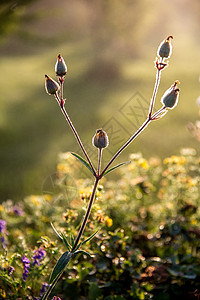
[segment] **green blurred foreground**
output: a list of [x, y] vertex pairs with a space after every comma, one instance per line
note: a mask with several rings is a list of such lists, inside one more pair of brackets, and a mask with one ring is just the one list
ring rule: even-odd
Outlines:
[[[120, 180], [110, 181], [105, 177], [98, 189], [94, 206], [84, 235], [84, 239], [99, 230], [96, 236], [82, 249], [90, 252], [91, 257], [77, 255], [71, 262], [49, 299], [56, 295], [62, 299], [77, 300], [82, 299], [97, 300], [154, 299], [158, 300], [187, 299], [194, 299], [199, 292], [200, 268], [200, 233], [199, 229], [200, 225], [199, 196], [200, 188], [200, 161], [194, 149], [183, 149], [180, 156], [170, 156], [161, 161], [157, 158], [153, 157], [146, 161], [139, 152], [130, 156], [132, 162], [120, 169]], [[47, 287], [51, 272], [58, 258], [66, 249], [51, 227], [51, 221], [59, 233], [64, 233], [71, 242], [76, 235], [91, 193], [92, 181], [80, 178], [80, 163], [68, 153], [63, 153], [60, 157], [57, 167], [58, 175], [54, 182], [55, 186], [54, 194], [32, 195], [15, 205], [10, 201], [4, 202], [0, 207], [0, 233], [1, 237], [0, 260], [0, 299], [39, 299]]]

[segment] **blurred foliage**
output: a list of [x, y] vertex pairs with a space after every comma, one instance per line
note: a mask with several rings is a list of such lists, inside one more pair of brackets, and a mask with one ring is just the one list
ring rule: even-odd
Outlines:
[[12, 0], [1, 0], [0, 3], [0, 35], [1, 39], [6, 36], [11, 32], [14, 31], [21, 21], [25, 13], [25, 10], [26, 6], [37, 0], [16, 0], [18, 1]]
[[[190, 122], [190, 124], [189, 122], [187, 126], [188, 128], [188, 129], [193, 136], [200, 142], [200, 120], [196, 120], [195, 123]], [[198, 106], [200, 107], [200, 97], [198, 97], [197, 102]], [[199, 110], [199, 117], [200, 115], [200, 109]]]
[[[139, 153], [130, 154], [131, 163], [121, 168], [120, 175], [121, 179], [113, 181], [108, 178], [104, 178], [98, 188], [96, 198], [86, 230], [85, 236], [89, 236], [99, 229], [97, 236], [83, 248], [92, 254], [91, 258], [79, 255], [73, 259], [52, 294], [64, 299], [114, 300], [133, 299], [196, 299], [200, 292], [199, 286], [200, 274], [200, 213], [199, 209], [200, 177], [200, 160], [194, 149], [182, 149], [180, 156], [166, 157], [162, 162], [159, 158], [153, 157], [147, 160]], [[1, 262], [0, 289], [0, 299], [38, 299], [48, 282], [51, 270], [59, 256], [64, 252], [64, 247], [58, 239], [54, 241], [56, 236], [49, 224], [51, 221], [59, 233], [63, 232], [68, 237], [76, 235], [91, 193], [92, 182], [82, 176], [87, 169], [80, 169], [80, 163], [68, 153], [62, 153], [59, 158], [57, 169], [57, 174], [54, 180], [54, 191], [50, 193], [51, 186], [46, 186], [47, 192], [42, 195], [31, 195], [15, 206], [11, 200], [3, 203], [0, 207]], [[25, 281], [22, 278], [24, 270], [21, 258], [25, 256], [30, 261], [29, 272]], [[38, 263], [34, 264], [36, 251], [43, 253], [37, 259]]]

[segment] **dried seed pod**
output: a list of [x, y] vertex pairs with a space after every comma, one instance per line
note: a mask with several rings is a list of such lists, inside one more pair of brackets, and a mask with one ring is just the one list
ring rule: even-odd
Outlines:
[[177, 105], [179, 96], [179, 89], [177, 87], [177, 83], [178, 85], [179, 81], [175, 81], [175, 82], [165, 93], [161, 99], [161, 103], [167, 108], [172, 109]]
[[162, 42], [161, 43], [158, 49], [158, 53], [157, 51], [159, 57], [162, 58], [169, 58], [171, 56], [172, 50], [171, 39], [173, 39], [173, 36], [169, 36]]
[[100, 149], [105, 148], [109, 145], [109, 140], [107, 135], [106, 132], [101, 129], [97, 129], [99, 130], [96, 130], [96, 134], [94, 136], [92, 140], [93, 145]]
[[56, 94], [59, 90], [60, 88], [59, 84], [50, 77], [47, 75], [45, 75], [45, 86], [46, 92], [50, 95]]
[[60, 54], [57, 56], [57, 60], [55, 66], [55, 71], [58, 76], [62, 76], [66, 75], [67, 71], [67, 67], [63, 58]]

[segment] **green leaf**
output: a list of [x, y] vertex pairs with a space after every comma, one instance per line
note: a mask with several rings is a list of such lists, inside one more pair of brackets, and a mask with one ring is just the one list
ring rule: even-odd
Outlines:
[[91, 167], [88, 162], [78, 155], [78, 154], [72, 152], [70, 153], [74, 156], [84, 164], [90, 171], [93, 175], [95, 175]]
[[61, 240], [63, 240], [63, 238], [57, 231], [53, 224], [54, 223], [50, 223], [54, 231]]
[[74, 246], [75, 241], [73, 235], [72, 234], [70, 235], [72, 247]]
[[105, 175], [117, 168], [122, 166], [131, 162], [132, 161], [127, 161], [129, 162], [124, 162], [117, 165], [106, 171], [104, 174]]
[[97, 230], [97, 231], [85, 240], [81, 243], [82, 245], [89, 241], [97, 234], [99, 230]]
[[89, 300], [93, 300], [100, 299], [98, 298], [102, 295], [102, 291], [101, 290], [96, 283], [91, 283], [89, 287], [89, 291], [88, 298]]
[[90, 240], [97, 234], [99, 230], [97, 230], [97, 231], [85, 240], [83, 242], [79, 243], [80, 244], [76, 247], [75, 251], [79, 249], [79, 248]]
[[67, 251], [66, 252], [62, 254], [62, 255], [58, 260], [52, 272], [50, 280], [50, 285], [54, 280], [55, 278], [59, 276], [62, 271], [64, 271], [64, 270], [71, 258], [73, 254]]
[[71, 246], [68, 242], [66, 237], [65, 237], [63, 233], [61, 233], [64, 243], [66, 246], [69, 252], [70, 250], [71, 252]]
[[81, 254], [88, 255], [86, 256], [91, 257], [91, 254], [88, 252], [83, 250], [79, 250], [73, 253], [76, 255]]

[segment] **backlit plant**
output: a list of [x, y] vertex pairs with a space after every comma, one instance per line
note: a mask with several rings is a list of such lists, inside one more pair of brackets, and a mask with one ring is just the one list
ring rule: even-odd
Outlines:
[[167, 113], [169, 109], [173, 109], [177, 105], [179, 94], [179, 90], [177, 87], [178, 81], [175, 81], [171, 86], [164, 94], [161, 99], [162, 107], [154, 113], [154, 106], [160, 81], [161, 73], [167, 66], [167, 59], [171, 56], [172, 50], [171, 40], [173, 36], [168, 36], [160, 45], [157, 52], [157, 57], [155, 62], [155, 66], [157, 70], [155, 84], [152, 97], [150, 101], [149, 112], [146, 120], [140, 127], [120, 148], [113, 156], [104, 168], [105, 169], [101, 170], [101, 164], [103, 149], [107, 148], [109, 144], [109, 140], [106, 132], [101, 129], [96, 130], [96, 132], [92, 140], [93, 145], [98, 149], [98, 160], [96, 168], [94, 166], [82, 142], [80, 137], [73, 124], [69, 116], [65, 107], [65, 100], [63, 94], [63, 85], [67, 71], [67, 67], [63, 58], [59, 53], [55, 66], [55, 71], [58, 78], [58, 83], [46, 74], [45, 77], [45, 86], [46, 90], [49, 95], [54, 95], [57, 102], [77, 141], [78, 144], [83, 152], [84, 158], [75, 153], [72, 153], [79, 161], [87, 167], [94, 177], [94, 183], [88, 206], [83, 220], [76, 238], [71, 236], [70, 241], [63, 233], [61, 234], [53, 227], [58, 236], [62, 239], [67, 249], [58, 260], [52, 272], [50, 280], [50, 285], [46, 292], [41, 299], [43, 300], [47, 299], [63, 272], [69, 261], [79, 253], [85, 254], [89, 256], [90, 254], [80, 249], [85, 243], [93, 238], [97, 232], [93, 234], [88, 238], [82, 241], [81, 238], [84, 232], [93, 204], [99, 182], [105, 175], [126, 163], [125, 161], [115, 166], [111, 166], [116, 159], [150, 123], [159, 119]]

